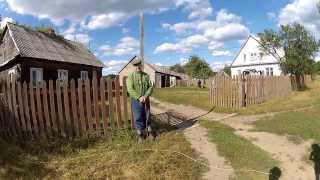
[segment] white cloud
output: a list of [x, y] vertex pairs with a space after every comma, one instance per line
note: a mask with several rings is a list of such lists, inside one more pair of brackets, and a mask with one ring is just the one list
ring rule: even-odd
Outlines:
[[124, 21], [124, 20], [129, 18], [129, 16], [127, 14], [123, 13], [111, 13], [107, 14], [103, 14], [92, 16], [87, 24], [83, 26], [91, 30], [95, 29], [99, 29], [106, 28], [117, 25]]
[[202, 45], [204, 45], [208, 43], [209, 41], [207, 38], [201, 35], [198, 34], [196, 35], [189, 36], [185, 38], [176, 43], [164, 43], [159, 46], [155, 49], [154, 53], [158, 53], [172, 51], [176, 51], [185, 53], [190, 51], [194, 48], [196, 48]]
[[214, 50], [224, 47], [224, 44], [221, 42], [211, 41], [208, 46], [209, 51], [210, 50]]
[[234, 14], [231, 13], [227, 13], [229, 12], [225, 9], [223, 9], [219, 11], [217, 15], [216, 20], [219, 25], [223, 25], [231, 23], [240, 23], [241, 21], [241, 17], [238, 16]]
[[246, 38], [249, 34], [249, 29], [245, 26], [241, 24], [235, 23], [236, 24], [232, 23], [233, 24], [228, 24], [224, 26], [220, 27], [216, 29], [209, 29], [204, 32], [205, 36], [211, 38], [216, 41], [223, 41], [240, 40]]
[[209, 50], [214, 50], [223, 47], [225, 42], [237, 40], [242, 40], [248, 37], [250, 31], [246, 26], [242, 24], [242, 18], [234, 14], [228, 12], [224, 8], [218, 12], [216, 17], [214, 21], [205, 19], [187, 22], [182, 22], [174, 24], [170, 24], [166, 23], [162, 24], [163, 28], [174, 32], [179, 35], [196, 34], [201, 37], [201, 42], [195, 43], [195, 45], [190, 45], [187, 40], [191, 37], [190, 35], [177, 42], [166, 42], [160, 45], [155, 49], [155, 53], [159, 53], [169, 51], [189, 52], [194, 48], [200, 47], [198, 46], [203, 45], [207, 45]]
[[138, 53], [139, 47], [139, 41], [136, 39], [132, 37], [128, 36], [121, 38], [117, 45], [116, 45], [113, 47], [108, 44], [106, 44], [100, 47], [99, 49], [105, 57], [106, 56], [119, 56], [130, 55], [134, 55]]
[[133, 16], [137, 14], [141, 11], [152, 12], [162, 10], [165, 8], [172, 7], [175, 3], [171, 0], [163, 0], [159, 1], [153, 0], [142, 0], [138, 1], [126, 0], [103, 0], [105, 1], [97, 0], [53, 0], [55, 1], [31, 0], [26, 1], [24, 0], [6, 0], [10, 9], [15, 12], [21, 14], [28, 14], [42, 19], [47, 18], [54, 22], [62, 22], [65, 20], [70, 20], [75, 22], [79, 22], [83, 21], [87, 18], [92, 16], [94, 18], [88, 22], [91, 28], [95, 27], [100, 27], [105, 26], [98, 23], [96, 19], [100, 19], [104, 23], [106, 27], [116, 21], [117, 23], [119, 20], [119, 15], [120, 13], [123, 21], [123, 17]]
[[320, 38], [320, 14], [318, 11], [317, 6], [318, 0], [293, 0], [292, 2], [288, 4], [281, 10], [278, 18], [279, 24], [290, 24], [295, 22], [299, 23], [303, 25], [311, 32], [316, 35], [316, 37]]
[[232, 56], [233, 55], [230, 51], [226, 50], [221, 50], [223, 51], [219, 50], [214, 50], [212, 53], [212, 55], [216, 57], [221, 56]]
[[172, 25], [171, 25], [167, 23], [165, 23], [161, 26], [165, 29], [166, 29], [176, 32], [178, 34], [184, 33], [185, 32], [190, 29], [194, 29], [197, 25], [197, 23], [193, 22], [183, 22], [179, 23], [176, 24]]
[[88, 44], [92, 39], [88, 34], [82, 33], [71, 33], [69, 34], [65, 34], [64, 36], [65, 38], [70, 40], [72, 41], [79, 42], [85, 45], [89, 45]]
[[65, 20], [69, 20], [72, 22], [80, 23], [85, 27], [91, 30], [93, 29], [106, 28], [121, 24], [129, 18], [138, 14], [142, 11], [152, 14], [159, 13], [166, 11], [169, 9], [182, 8], [189, 13], [189, 19], [200, 18], [204, 18], [212, 14], [212, 7], [209, 0], [141, 0], [137, 1], [129, 0], [75, 0], [56, 0], [52, 1], [46, 0], [47, 1], [39, 0], [6, 0], [9, 8], [16, 13], [32, 15], [41, 19], [49, 19], [54, 23], [59, 26], [64, 24]]
[[15, 22], [14, 19], [13, 19], [9, 17], [4, 17], [1, 22], [0, 27], [0, 28], [4, 28], [7, 22]]
[[210, 64], [210, 65], [213, 71], [217, 72], [221, 71], [224, 67], [229, 66], [230, 66], [232, 62], [230, 61], [215, 61]]
[[184, 6], [186, 10], [188, 10], [190, 13], [188, 17], [190, 19], [201, 18], [205, 18], [211, 15], [212, 15], [213, 9], [211, 4], [209, 0], [175, 0], [176, 6], [181, 7], [179, 6]]
[[109, 74], [117, 74], [121, 69], [128, 61], [122, 60], [112, 60], [108, 61], [104, 64], [107, 66], [103, 69], [103, 73], [104, 75]]

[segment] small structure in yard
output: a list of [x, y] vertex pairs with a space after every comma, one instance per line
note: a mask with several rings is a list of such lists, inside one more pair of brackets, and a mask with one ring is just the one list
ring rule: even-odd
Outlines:
[[[279, 60], [273, 55], [269, 54], [265, 54], [261, 51], [260, 47], [261, 45], [258, 39], [254, 38], [256, 37], [249, 36], [247, 40], [242, 47], [231, 65], [231, 75], [233, 76], [246, 75], [257, 75], [274, 76], [278, 76], [282, 75], [282, 73]], [[283, 52], [279, 50], [278, 49], [278, 53], [281, 57], [283, 53]]]
[[98, 78], [102, 76], [102, 68], [104, 67], [103, 63], [96, 58], [89, 50], [82, 45], [73, 41], [67, 40], [53, 32], [49, 32], [47, 33], [38, 31], [31, 28], [11, 23], [7, 23], [3, 35], [0, 40], [0, 79], [5, 80], [10, 79], [11, 81], [30, 82], [34, 82], [35, 84], [42, 81], [51, 79], [54, 80], [82, 79], [90, 79], [95, 70]]
[[[174, 87], [177, 85], [177, 81], [187, 78], [187, 76], [183, 74], [170, 71], [168, 67], [151, 64], [147, 62], [145, 62], [144, 67], [144, 72], [146, 72], [150, 77], [150, 79], [153, 84], [156, 88]], [[136, 58], [138, 58], [139, 57], [135, 56], [118, 72], [120, 79], [123, 79], [123, 77], [127, 77], [130, 73], [135, 71], [135, 67], [132, 65], [132, 61]]]

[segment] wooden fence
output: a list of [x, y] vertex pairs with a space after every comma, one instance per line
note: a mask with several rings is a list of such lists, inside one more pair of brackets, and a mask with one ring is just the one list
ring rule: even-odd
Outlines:
[[292, 91], [291, 81], [289, 76], [255, 76], [235, 77], [231, 78], [224, 76], [215, 76], [211, 84], [210, 91], [210, 101], [212, 105], [220, 107], [231, 108], [239, 108], [254, 104], [259, 104], [269, 99], [273, 98], [277, 98], [284, 97], [290, 94]]
[[[198, 80], [196, 79], [189, 79], [187, 80], [177, 80], [176, 86], [179, 87], [198, 87]], [[208, 79], [205, 80], [205, 82], [202, 78], [200, 81], [201, 81], [201, 86], [204, 87], [210, 87], [210, 82], [214, 79], [210, 78]]]
[[0, 135], [6, 138], [16, 138], [26, 140], [49, 140], [52, 138], [67, 138], [97, 136], [106, 136], [113, 129], [132, 128], [130, 109], [128, 107], [126, 86], [120, 87], [119, 78], [107, 80], [103, 78], [98, 80], [95, 75], [92, 80], [73, 80], [64, 82], [51, 80], [47, 82], [43, 81], [37, 85], [17, 82], [13, 83], [9, 82], [0, 83]]

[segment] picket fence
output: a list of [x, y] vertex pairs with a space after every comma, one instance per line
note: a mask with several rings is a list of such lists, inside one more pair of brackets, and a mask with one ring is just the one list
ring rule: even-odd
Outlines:
[[248, 106], [254, 104], [259, 104], [269, 99], [274, 98], [279, 98], [284, 97], [288, 95], [292, 92], [291, 79], [289, 76], [239, 76], [233, 77], [219, 76], [215, 76], [212, 81], [209, 96], [211, 104], [218, 107], [231, 108], [239, 108]]
[[44, 141], [52, 139], [98, 136], [107, 136], [110, 131], [119, 129], [132, 127], [132, 119], [130, 107], [128, 104], [127, 90], [125, 85], [120, 87], [119, 78], [113, 79], [97, 79], [95, 75], [91, 80], [74, 80], [61, 82], [49, 80], [48, 82], [44, 81], [35, 85], [31, 83], [9, 82], [0, 83], [0, 135], [6, 138], [14, 138], [26, 140], [40, 140]]

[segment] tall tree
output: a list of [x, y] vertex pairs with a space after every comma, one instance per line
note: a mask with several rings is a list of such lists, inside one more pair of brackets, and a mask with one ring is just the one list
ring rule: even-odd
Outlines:
[[223, 70], [227, 75], [231, 76], [231, 67], [229, 66], [225, 66]]
[[213, 72], [209, 65], [205, 60], [200, 58], [199, 56], [194, 55], [190, 57], [188, 63], [184, 66], [185, 70], [186, 73], [190, 76], [194, 78], [201, 79], [205, 80], [204, 81], [209, 78], [209, 77], [213, 75]]
[[[266, 54], [271, 54], [275, 56], [280, 61], [280, 65], [282, 70], [285, 74], [289, 74], [295, 77], [297, 84], [298, 89], [305, 88], [304, 78], [304, 74], [310, 74], [313, 70], [314, 58], [320, 46], [320, 42], [316, 40], [314, 36], [309, 33], [302, 25], [298, 24], [293, 24], [291, 25], [281, 25], [279, 31], [270, 30], [266, 30], [262, 33], [259, 34], [260, 39], [261, 43], [261, 50]], [[284, 55], [281, 55], [281, 49], [284, 51]]]
[[184, 67], [180, 64], [176, 64], [170, 67], [171, 72], [172, 71], [180, 73], [185, 73]]

